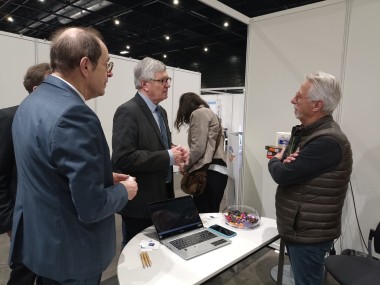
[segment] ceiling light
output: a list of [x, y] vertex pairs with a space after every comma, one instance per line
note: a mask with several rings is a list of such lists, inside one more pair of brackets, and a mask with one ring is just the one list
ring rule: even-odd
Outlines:
[[166, 40], [170, 40], [170, 36], [168, 35], [166, 35], [164, 36]]
[[179, 1], [178, 0], [174, 0], [173, 3], [174, 5], [178, 5], [179, 3]]
[[121, 22], [117, 19], [114, 20], [115, 25], [119, 25], [120, 23]]
[[44, 0], [39, 0], [39, 2], [44, 2]]
[[206, 46], [204, 49], [205, 52], [208, 52], [208, 48]]
[[229, 23], [228, 22], [224, 22], [224, 27], [228, 27], [229, 25]]
[[13, 22], [14, 21], [12, 17], [10, 16], [6, 19], [10, 22]]
[[128, 54], [129, 52], [130, 51], [122, 50], [124, 51], [120, 51], [120, 54]]
[[130, 46], [128, 45], [125, 46], [127, 47], [125, 48], [130, 49]]
[[163, 54], [163, 58], [167, 58], [167, 55], [165, 54]]

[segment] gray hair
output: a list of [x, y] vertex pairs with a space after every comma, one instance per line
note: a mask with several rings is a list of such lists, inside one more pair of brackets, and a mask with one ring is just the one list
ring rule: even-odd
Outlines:
[[135, 66], [134, 71], [134, 81], [136, 89], [140, 89], [142, 87], [141, 84], [141, 80], [146, 80], [155, 79], [155, 73], [159, 72], [163, 72], [166, 71], [166, 67], [161, 61], [148, 57], [146, 57], [142, 60]]
[[339, 81], [333, 76], [329, 74], [319, 71], [305, 76], [306, 78], [312, 85], [308, 93], [308, 97], [310, 101], [323, 101], [324, 105], [322, 111], [327, 114], [331, 115], [338, 105], [342, 95], [341, 88]]

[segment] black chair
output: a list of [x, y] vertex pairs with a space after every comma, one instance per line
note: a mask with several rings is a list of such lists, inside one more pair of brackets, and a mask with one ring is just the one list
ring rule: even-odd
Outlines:
[[368, 243], [368, 256], [340, 255], [330, 255], [325, 260], [325, 268], [332, 276], [338, 282], [343, 285], [380, 285], [380, 261], [372, 257], [372, 239], [374, 242], [374, 248], [376, 253], [380, 253], [380, 222], [375, 230], [371, 229], [370, 231]]

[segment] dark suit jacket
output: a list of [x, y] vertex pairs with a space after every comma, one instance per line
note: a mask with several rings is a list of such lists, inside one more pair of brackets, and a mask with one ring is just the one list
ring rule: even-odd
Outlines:
[[17, 105], [13, 107], [5, 108], [0, 110], [0, 234], [10, 231], [12, 227], [12, 221], [16, 190], [16, 183], [17, 179], [16, 170], [16, 165], [15, 161], [11, 128], [14, 116], [18, 107]]
[[112, 168], [109, 149], [99, 119], [74, 90], [62, 80], [50, 75], [44, 82], [21, 103], [15, 115], [12, 130], [18, 174], [18, 184], [14, 216], [10, 256], [11, 262], [20, 261], [38, 275], [56, 280], [74, 279], [78, 280], [85, 279], [98, 275], [107, 268], [116, 252], [115, 224], [114, 213], [121, 210], [128, 201], [128, 195], [123, 184], [113, 184]]
[[[172, 182], [168, 194], [165, 180], [168, 173], [170, 158], [162, 140], [159, 128], [150, 110], [145, 102], [138, 93], [132, 99], [118, 107], [115, 113], [113, 121], [113, 129], [112, 146], [113, 150], [112, 159], [114, 171], [132, 175], [135, 176], [138, 184], [138, 194], [133, 200], [129, 201], [128, 206], [120, 213], [128, 217], [150, 218], [147, 206], [147, 203], [167, 199], [174, 196]], [[171, 135], [168, 127], [167, 114], [165, 110], [161, 107], [161, 111], [163, 115], [168, 135], [169, 145], [171, 145]], [[171, 166], [169, 171], [173, 171]]]

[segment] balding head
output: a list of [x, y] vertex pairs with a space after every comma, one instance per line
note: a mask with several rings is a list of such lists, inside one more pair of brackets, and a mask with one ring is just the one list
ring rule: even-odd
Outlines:
[[92, 28], [80, 27], [73, 27], [71, 28], [63, 28], [54, 33], [51, 40], [52, 42], [50, 53], [51, 66], [54, 72], [66, 73], [78, 67], [79, 67], [80, 61], [83, 57], [88, 57], [91, 62], [96, 66], [102, 52], [101, 48], [102, 42], [102, 38], [99, 32]]

